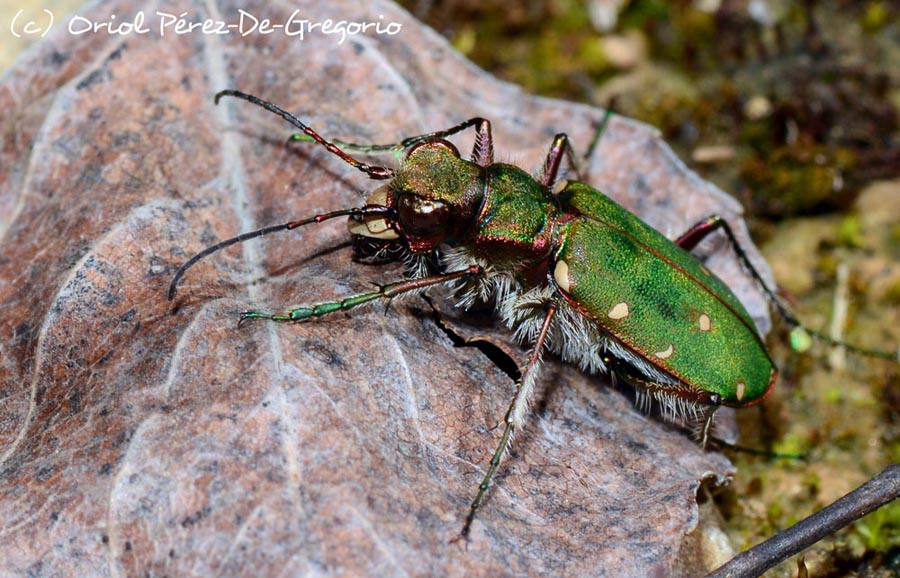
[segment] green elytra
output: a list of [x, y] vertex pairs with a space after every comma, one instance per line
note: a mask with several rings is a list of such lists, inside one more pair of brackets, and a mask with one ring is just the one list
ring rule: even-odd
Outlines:
[[[358, 258], [378, 262], [401, 259], [408, 264], [407, 278], [337, 301], [323, 302], [277, 314], [247, 310], [240, 318], [301, 321], [445, 284], [454, 285], [460, 306], [493, 299], [502, 320], [531, 348], [506, 416], [501, 437], [467, 515], [461, 536], [466, 536], [514, 431], [523, 424], [545, 348], [589, 371], [610, 373], [630, 383], [647, 399], [656, 400], [668, 416], [682, 415], [702, 421], [704, 442], [716, 409], [722, 405], [740, 407], [759, 402], [772, 387], [777, 372], [746, 310], [725, 283], [709, 272], [689, 251], [713, 231], [724, 231], [738, 257], [788, 323], [801, 328], [750, 263], [727, 223], [717, 215], [702, 220], [673, 242], [598, 191], [579, 181], [556, 181], [563, 158], [579, 170], [566, 134], [555, 136], [539, 179], [513, 165], [494, 163], [490, 122], [476, 117], [446, 130], [412, 137], [392, 145], [359, 145], [327, 140], [297, 118], [273, 104], [243, 92], [228, 90], [215, 95], [244, 99], [284, 118], [304, 133], [291, 139], [314, 141], [373, 179], [389, 181], [369, 194], [365, 204], [249, 232], [208, 247], [179, 267], [167, 294], [172, 301], [180, 278], [199, 260], [227, 246], [267, 234], [347, 215]], [[347, 154], [345, 150], [408, 152], [399, 169], [367, 164]], [[474, 127], [476, 136], [471, 160], [464, 160], [446, 137]]]
[[563, 226], [557, 257], [567, 264], [568, 288], [563, 294], [575, 305], [645, 359], [692, 387], [719, 395], [724, 405], [744, 406], [760, 401], [774, 384], [776, 370], [750, 316], [726, 284], [702, 266], [697, 259], [620, 206], [581, 182], [568, 183], [557, 195], [566, 212], [578, 211], [579, 217]]

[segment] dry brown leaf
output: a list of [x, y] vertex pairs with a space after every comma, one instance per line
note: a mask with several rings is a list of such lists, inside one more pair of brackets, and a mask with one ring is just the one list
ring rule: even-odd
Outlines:
[[[351, 263], [344, 224], [336, 222], [270, 237], [218, 253], [189, 271], [173, 307], [164, 296], [175, 269], [200, 248], [243, 231], [357, 203], [371, 182], [317, 146], [283, 144], [290, 127], [247, 103], [229, 99], [214, 107], [211, 95], [223, 88], [240, 88], [293, 110], [326, 135], [358, 142], [391, 142], [479, 115], [493, 120], [498, 157], [537, 170], [556, 131], [567, 131], [578, 148], [586, 146], [602, 113], [584, 106], [533, 97], [483, 74], [393, 4], [338, 2], [144, 5], [148, 23], [157, 10], [236, 22], [240, 10], [283, 23], [296, 7], [304, 18], [402, 23], [399, 35], [360, 35], [340, 44], [335, 36], [168, 34], [74, 36], [59, 30], [23, 57], [0, 84], [3, 144], [0, 159], [0, 325], [0, 566], [4, 575], [71, 576], [501, 576], [505, 575], [660, 576], [669, 574], [698, 515], [694, 495], [703, 476], [722, 477], [731, 471], [728, 461], [639, 412], [603, 381], [557, 363], [547, 364], [538, 401], [542, 411], [517, 438], [474, 525], [468, 548], [453, 543], [499, 434], [497, 426], [513, 393], [514, 383], [474, 347], [455, 348], [422, 298], [340, 314], [300, 326], [250, 322], [238, 329], [236, 313], [247, 308], [273, 309], [351, 294], [398, 273]], [[736, 203], [685, 169], [651, 128], [615, 117], [591, 162], [589, 180], [671, 236], [712, 211], [722, 213], [745, 235]], [[762, 301], [721, 242], [706, 263], [734, 285], [764, 324]], [[120, 1], [79, 12], [89, 18], [133, 19], [137, 7]]]

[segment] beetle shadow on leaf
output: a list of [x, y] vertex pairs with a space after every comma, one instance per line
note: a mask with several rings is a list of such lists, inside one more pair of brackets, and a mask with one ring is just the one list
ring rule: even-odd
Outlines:
[[261, 278], [251, 280], [248, 284], [254, 284], [272, 278], [288, 276], [307, 267], [312, 263], [348, 248], [352, 245], [352, 241], [345, 241], [330, 246], [324, 247], [312, 253], [290, 262], [274, 269]]

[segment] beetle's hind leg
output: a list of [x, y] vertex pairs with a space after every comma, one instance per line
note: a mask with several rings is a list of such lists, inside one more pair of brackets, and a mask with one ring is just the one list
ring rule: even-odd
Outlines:
[[719, 215], [712, 214], [694, 225], [674, 242], [687, 251], [692, 251], [704, 239], [713, 232], [721, 229], [726, 235], [732, 247], [741, 263], [761, 287], [769, 301], [776, 307], [789, 323], [799, 325], [799, 323], [782, 304], [777, 296], [750, 261], [742, 246], [738, 241], [727, 221]]
[[630, 386], [634, 393], [634, 404], [641, 412], [658, 414], [666, 421], [691, 430], [702, 447], [706, 447], [712, 427], [715, 414], [722, 404], [720, 395], [701, 392], [676, 379], [667, 382], [661, 381], [659, 376], [648, 375], [637, 367], [620, 358], [609, 358], [608, 365], [615, 384], [619, 380]]
[[895, 352], [891, 352], [867, 349], [834, 339], [820, 332], [807, 328], [797, 319], [774, 290], [770, 287], [750, 261], [746, 253], [734, 234], [729, 224], [720, 215], [712, 215], [697, 223], [677, 239], [675, 243], [687, 251], [692, 251], [702, 240], [715, 231], [720, 229], [724, 232], [741, 263], [761, 287], [767, 299], [785, 321], [792, 327], [791, 338], [791, 344], [797, 351], [803, 351], [804, 347], [799, 344], [803, 341], [808, 341], [810, 336], [830, 345], [843, 347], [851, 351], [867, 356], [900, 361], [900, 348]]
[[[830, 338], [805, 328], [801, 322], [795, 317], [776, 293], [762, 277], [750, 260], [727, 221], [719, 215], [713, 214], [695, 224], [678, 238], [675, 243], [687, 251], [691, 251], [704, 239], [712, 233], [721, 229], [727, 237], [731, 246], [745, 270], [752, 276], [764, 293], [768, 302], [776, 309], [781, 317], [793, 328], [808, 332], [827, 342], [833, 342]], [[852, 349], [859, 349], [840, 343]]]
[[480, 484], [475, 498], [471, 504], [461, 534], [461, 538], [467, 539], [469, 533], [477, 511], [490, 485], [491, 480], [509, 446], [510, 441], [516, 429], [523, 424], [528, 407], [528, 403], [534, 388], [539, 370], [542, 352], [547, 340], [552, 322], [559, 306], [553, 300], [546, 303], [543, 321], [539, 332], [531, 351], [526, 365], [517, 384], [517, 390], [504, 419], [504, 429], [499, 443], [490, 461], [487, 471]]

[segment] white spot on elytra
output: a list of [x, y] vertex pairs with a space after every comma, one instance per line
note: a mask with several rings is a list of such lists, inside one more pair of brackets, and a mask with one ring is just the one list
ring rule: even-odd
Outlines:
[[701, 314], [699, 318], [699, 327], [701, 331], [707, 332], [711, 330], [711, 320], [709, 316], [705, 314]]
[[674, 346], [670, 343], [665, 350], [654, 353], [655, 356], [661, 359], [667, 359], [673, 355], [674, 351]]
[[569, 185], [569, 181], [564, 179], [559, 181], [554, 185], [553, 190], [553, 195], [557, 195], [560, 193]]
[[744, 381], [738, 381], [736, 385], [736, 398], [738, 401], [742, 401], [745, 395], [746, 391], [746, 385]]
[[622, 319], [626, 317], [630, 314], [629, 305], [625, 302], [621, 302], [617, 304], [609, 311], [608, 316], [610, 318], [616, 320]]
[[554, 269], [554, 279], [559, 287], [561, 289], [566, 292], [570, 292], [571, 283], [568, 274], [569, 268], [566, 262], [562, 260], [559, 260]]

